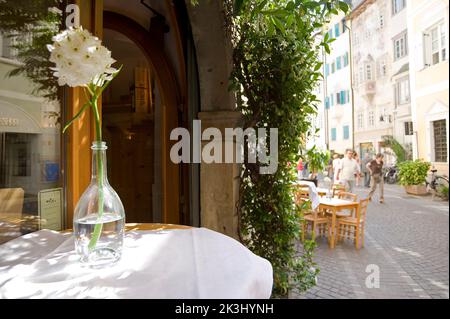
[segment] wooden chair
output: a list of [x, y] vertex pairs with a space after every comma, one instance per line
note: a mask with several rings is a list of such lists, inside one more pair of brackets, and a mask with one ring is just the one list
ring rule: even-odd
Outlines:
[[355, 240], [355, 245], [356, 249], [360, 249], [360, 242], [362, 247], [364, 247], [364, 232], [366, 215], [367, 211], [367, 207], [369, 202], [369, 198], [367, 198], [360, 201], [355, 217], [345, 217], [337, 219], [337, 241], [339, 242], [342, 238], [353, 239]]
[[304, 214], [302, 225], [302, 231], [301, 238], [303, 242], [305, 239], [305, 235], [308, 230], [308, 227], [311, 226], [312, 240], [315, 240], [316, 234], [316, 227], [319, 232], [320, 237], [327, 233], [328, 229], [328, 218], [321, 212], [316, 209], [309, 209], [307, 213]]
[[[355, 194], [347, 192], [341, 191], [342, 192], [338, 192], [337, 195], [338, 199], [349, 200], [347, 201], [357, 202], [358, 200], [358, 196]], [[344, 210], [346, 211], [341, 211], [336, 213], [337, 218], [342, 217], [348, 217], [353, 216], [353, 210]]]
[[18, 223], [22, 218], [22, 212], [24, 200], [24, 190], [21, 188], [0, 188], [0, 218], [9, 219]]
[[300, 205], [307, 200], [309, 200], [309, 188], [301, 185], [296, 185], [295, 188], [294, 192], [295, 194], [295, 202]]
[[339, 192], [344, 192], [346, 191], [345, 186], [346, 185], [340, 184], [333, 184], [332, 187], [332, 193], [333, 197], [337, 197]]

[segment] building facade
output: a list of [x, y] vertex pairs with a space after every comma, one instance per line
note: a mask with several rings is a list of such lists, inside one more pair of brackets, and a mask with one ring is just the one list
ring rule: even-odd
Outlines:
[[384, 143], [385, 137], [393, 137], [406, 148], [411, 148], [412, 139], [408, 130], [411, 121], [410, 102], [407, 26], [406, 19], [406, 2], [402, 0], [365, 0], [356, 5], [350, 15], [352, 23], [352, 44], [353, 80], [355, 111], [355, 146], [363, 157], [366, 152], [371, 155], [380, 152], [385, 154], [385, 162], [394, 163], [396, 159], [395, 154]]
[[414, 159], [423, 159], [430, 162], [440, 173], [448, 176], [449, 168], [449, 149], [448, 145], [449, 131], [449, 64], [448, 60], [449, 38], [448, 30], [449, 26], [449, 1], [439, 0], [415, 0], [408, 3], [407, 21], [411, 52], [410, 65], [412, 118], [413, 150]]
[[324, 61], [324, 79], [322, 87], [323, 97], [323, 120], [326, 133], [326, 143], [330, 151], [343, 154], [347, 148], [353, 148], [353, 116], [351, 87], [350, 46], [350, 26], [344, 14], [340, 14], [333, 17], [329, 24], [326, 26], [324, 36], [335, 39], [330, 45], [330, 53], [324, 52], [323, 63]]

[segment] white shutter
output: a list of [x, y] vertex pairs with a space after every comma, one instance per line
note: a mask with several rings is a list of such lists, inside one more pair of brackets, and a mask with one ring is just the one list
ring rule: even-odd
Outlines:
[[431, 60], [431, 34], [429, 33], [423, 33], [423, 38], [422, 42], [423, 44], [423, 48], [418, 50], [417, 51], [417, 52], [422, 54], [423, 58], [422, 59], [418, 59], [419, 62], [423, 60], [422, 64], [423, 63], [419, 69], [423, 69], [425, 67], [431, 66], [432, 61]]

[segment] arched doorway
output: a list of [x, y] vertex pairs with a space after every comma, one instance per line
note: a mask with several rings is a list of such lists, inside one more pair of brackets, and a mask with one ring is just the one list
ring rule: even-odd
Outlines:
[[[170, 147], [174, 144], [169, 139], [170, 131], [178, 125], [178, 105], [180, 105], [180, 92], [172, 69], [164, 52], [164, 47], [161, 41], [163, 37], [156, 31], [152, 32], [148, 31], [132, 19], [114, 12], [105, 11], [103, 15], [104, 39], [106, 46], [108, 41], [113, 41], [112, 45], [116, 47], [121, 40], [125, 47], [134, 48], [130, 54], [142, 54], [146, 61], [125, 62], [134, 69], [124, 72], [122, 84], [130, 79], [130, 74], [137, 81], [147, 78], [146, 84], [140, 83], [131, 83], [134, 88], [134, 94], [141, 94], [138, 89], [147, 88], [149, 93], [148, 104], [136, 105], [137, 98], [129, 98], [126, 93], [121, 103], [120, 94], [110, 93], [112, 99], [108, 101], [107, 96], [104, 111], [104, 120], [106, 126], [110, 125], [110, 138], [118, 143], [119, 152], [124, 151], [122, 155], [123, 165], [120, 161], [120, 153], [115, 155], [127, 171], [140, 178], [142, 182], [137, 182], [125, 174], [121, 177], [113, 174], [112, 184], [116, 179], [116, 187], [125, 189], [133, 187], [123, 192], [130, 208], [138, 211], [127, 213], [131, 221], [142, 222], [150, 221], [155, 222], [180, 223], [180, 215], [179, 194], [180, 188], [179, 167], [170, 161]], [[118, 115], [114, 116], [114, 111], [123, 112], [122, 124], [118, 124]], [[127, 138], [131, 140], [136, 137], [134, 144], [129, 142], [128, 147], [124, 147]], [[119, 108], [113, 110], [115, 102], [119, 102]], [[147, 153], [141, 152], [144, 148], [147, 144]], [[146, 214], [150, 206], [153, 213]], [[149, 193], [151, 193], [151, 204], [149, 200]], [[155, 103], [152, 110], [150, 103]], [[149, 158], [155, 159], [152, 164]], [[120, 54], [120, 50], [114, 50]]]

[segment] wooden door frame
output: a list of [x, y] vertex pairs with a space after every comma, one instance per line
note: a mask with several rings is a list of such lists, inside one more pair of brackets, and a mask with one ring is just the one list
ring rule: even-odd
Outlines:
[[182, 99], [174, 71], [164, 50], [163, 42], [157, 40], [162, 38], [162, 35], [145, 29], [133, 19], [115, 12], [107, 11], [103, 11], [103, 28], [114, 30], [123, 34], [133, 41], [143, 52], [146, 56], [150, 65], [155, 73], [162, 100], [161, 133], [162, 139], [161, 143], [162, 159], [162, 222], [176, 224], [180, 223], [180, 212], [179, 195], [180, 193], [179, 166], [170, 160], [170, 149], [175, 141], [169, 141], [170, 133], [174, 128], [178, 127], [178, 109]]

